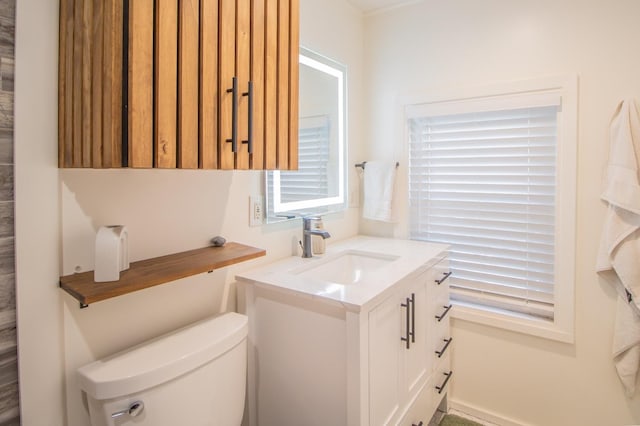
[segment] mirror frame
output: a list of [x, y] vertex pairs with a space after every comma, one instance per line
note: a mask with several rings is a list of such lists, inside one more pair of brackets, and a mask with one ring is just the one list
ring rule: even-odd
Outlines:
[[[305, 214], [324, 214], [344, 210], [347, 206], [347, 142], [346, 138], [347, 132], [346, 126], [347, 122], [347, 67], [342, 64], [304, 47], [300, 47], [299, 56], [299, 63], [329, 75], [336, 78], [336, 86], [338, 105], [337, 151], [339, 154], [337, 170], [338, 186], [337, 184], [338, 193], [334, 196], [291, 202], [283, 202], [281, 198], [281, 182], [279, 170], [267, 171], [266, 173], [272, 173], [273, 183], [273, 193], [269, 194], [268, 184], [269, 176], [265, 174], [265, 192], [267, 200], [266, 219], [267, 223], [278, 222], [302, 215], [299, 210], [306, 210]], [[275, 217], [268, 215], [271, 211], [282, 216]], [[317, 212], [308, 212], [309, 209], [318, 209]], [[301, 97], [305, 95], [300, 93]]]

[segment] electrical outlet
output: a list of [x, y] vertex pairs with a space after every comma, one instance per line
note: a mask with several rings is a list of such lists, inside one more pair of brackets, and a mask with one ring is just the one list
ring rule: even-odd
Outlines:
[[263, 221], [263, 206], [262, 197], [258, 196], [250, 196], [249, 203], [249, 226], [255, 227], [262, 225]]

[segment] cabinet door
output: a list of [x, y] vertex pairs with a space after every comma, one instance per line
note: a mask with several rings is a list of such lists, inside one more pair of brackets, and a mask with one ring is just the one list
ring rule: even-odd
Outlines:
[[220, 10], [219, 46], [220, 52], [220, 71], [219, 82], [220, 103], [219, 110], [220, 124], [218, 146], [220, 169], [233, 169], [235, 165], [235, 154], [239, 148], [237, 137], [237, 119], [238, 83], [236, 76], [235, 46], [236, 34], [236, 9], [234, 1], [226, 0], [220, 0]]
[[218, 168], [218, 114], [219, 110], [218, 59], [219, 48], [218, 41], [218, 25], [219, 15], [218, 2], [213, 0], [201, 0], [200, 9], [200, 20], [201, 24], [200, 35], [200, 75], [199, 108], [200, 115], [199, 128], [199, 167], [205, 169], [213, 169]]
[[407, 400], [413, 400], [413, 397], [422, 387], [427, 378], [429, 371], [428, 355], [427, 350], [431, 345], [429, 339], [430, 337], [427, 332], [428, 322], [429, 302], [427, 298], [427, 291], [426, 282], [429, 275], [429, 270], [419, 276], [416, 280], [415, 284], [407, 291], [409, 299], [411, 300], [410, 317], [411, 342], [409, 348], [401, 351], [404, 359], [403, 366], [403, 374], [401, 380], [403, 387], [403, 393], [407, 396]]
[[379, 425], [388, 424], [398, 413], [401, 400], [400, 392], [399, 373], [401, 366], [401, 356], [405, 343], [401, 341], [404, 331], [403, 320], [405, 316], [404, 309], [401, 305], [402, 301], [397, 297], [391, 297], [369, 313], [369, 408], [371, 425]]
[[59, 167], [219, 168], [226, 169], [297, 169], [298, 101], [299, 0], [128, 0], [60, 0], [59, 113]]
[[427, 325], [428, 305], [424, 273], [416, 282], [396, 296], [391, 297], [369, 313], [369, 403], [371, 424], [375, 425], [392, 423], [424, 385], [428, 375], [427, 350], [428, 346]]
[[[267, 169], [295, 170], [298, 166], [298, 102], [299, 36], [299, 0], [281, 0], [278, 2], [266, 0], [265, 13], [265, 51], [264, 63], [256, 65], [264, 67], [264, 108], [262, 112], [264, 120], [264, 140], [257, 142], [262, 144], [263, 156], [262, 168]], [[260, 168], [256, 163], [253, 168]]]
[[264, 80], [260, 81], [263, 75], [265, 28], [265, 0], [252, 1], [248, 0], [223, 0], [219, 3], [221, 8], [220, 33], [220, 121], [219, 160], [221, 169], [262, 169], [262, 162], [255, 162], [253, 155], [256, 151], [261, 153], [259, 142], [263, 136], [263, 125], [260, 121], [264, 105]]
[[122, 159], [122, 54], [123, 11], [122, 2], [114, 0], [103, 1], [91, 0], [60, 0], [59, 87], [59, 126], [59, 167], [120, 167]]

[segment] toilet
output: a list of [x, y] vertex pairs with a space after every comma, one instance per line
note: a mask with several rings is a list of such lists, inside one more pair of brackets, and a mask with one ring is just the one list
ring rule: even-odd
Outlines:
[[169, 426], [181, 425], [198, 426], [229, 426], [240, 425], [244, 409], [246, 382], [248, 320], [246, 316], [233, 312], [203, 320], [106, 358], [81, 367], [77, 372], [80, 387], [86, 394], [92, 426], [122, 426], [126, 425]]

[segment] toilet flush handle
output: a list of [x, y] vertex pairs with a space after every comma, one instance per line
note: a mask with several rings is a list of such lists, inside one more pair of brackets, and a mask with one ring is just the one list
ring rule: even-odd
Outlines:
[[131, 403], [127, 409], [116, 412], [111, 415], [112, 418], [118, 418], [127, 415], [132, 417], [136, 417], [142, 413], [144, 409], [144, 403], [141, 401], [136, 401]]

